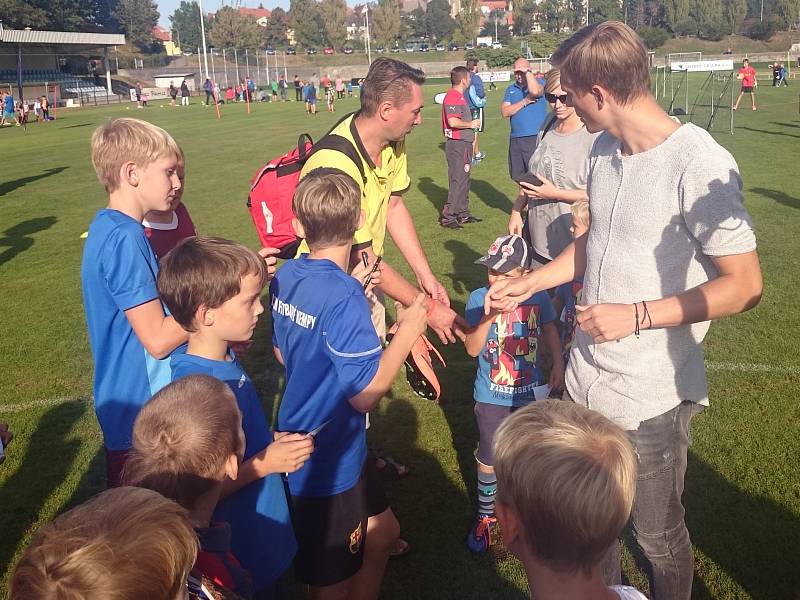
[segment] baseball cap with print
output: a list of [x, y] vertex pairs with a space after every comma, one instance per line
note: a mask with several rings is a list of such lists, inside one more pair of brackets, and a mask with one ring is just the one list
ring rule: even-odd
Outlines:
[[521, 237], [513, 234], [499, 237], [492, 243], [488, 250], [486, 255], [476, 261], [475, 264], [480, 264], [500, 273], [506, 273], [514, 269], [519, 268], [527, 269], [529, 265], [530, 249], [528, 243]]

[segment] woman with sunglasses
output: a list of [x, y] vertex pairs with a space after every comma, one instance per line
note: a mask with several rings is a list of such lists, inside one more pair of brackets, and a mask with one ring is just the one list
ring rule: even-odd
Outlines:
[[537, 148], [530, 160], [528, 171], [542, 181], [540, 186], [523, 181], [519, 182], [520, 192], [514, 205], [508, 225], [509, 233], [522, 235], [523, 225], [522, 211], [528, 208], [528, 231], [536, 262], [544, 264], [555, 258], [572, 240], [570, 229], [572, 223], [570, 204], [580, 200], [588, 200], [586, 189], [588, 157], [597, 135], [589, 133], [572, 106], [567, 105], [567, 97], [561, 87], [560, 72], [552, 68], [546, 75], [545, 98], [552, 110], [552, 115], [540, 132]]

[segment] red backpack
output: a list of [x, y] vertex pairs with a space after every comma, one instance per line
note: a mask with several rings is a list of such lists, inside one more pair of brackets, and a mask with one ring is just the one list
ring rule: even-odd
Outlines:
[[[323, 149], [334, 150], [346, 155], [358, 168], [364, 184], [366, 177], [361, 156], [353, 144], [346, 138], [329, 132], [315, 145], [310, 136], [305, 133], [299, 136], [297, 147], [268, 163], [257, 172], [252, 180], [247, 205], [257, 231], [262, 246], [280, 249], [278, 257], [285, 259], [293, 258], [301, 241], [296, 235], [292, 226], [294, 216], [293, 205], [293, 196], [299, 180], [301, 171], [305, 163], [312, 154]], [[332, 129], [336, 127], [350, 115], [345, 115]]]

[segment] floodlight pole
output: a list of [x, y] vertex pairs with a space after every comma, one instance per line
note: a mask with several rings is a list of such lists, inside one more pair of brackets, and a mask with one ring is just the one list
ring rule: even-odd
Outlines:
[[371, 65], [371, 50], [370, 39], [369, 16], [369, 1], [365, 5], [365, 16], [366, 38], [366, 45], [368, 60], [368, 65]]
[[225, 80], [225, 84], [226, 90], [229, 86], [226, 56], [226, 50], [227, 49], [223, 48], [223, 61]]
[[201, 37], [204, 62], [205, 70], [205, 75], [206, 79], [209, 79], [209, 75], [207, 53], [206, 39], [205, 35], [204, 22], [204, 16], [202, 6], [202, 0], [197, 0], [199, 8], [200, 14]]

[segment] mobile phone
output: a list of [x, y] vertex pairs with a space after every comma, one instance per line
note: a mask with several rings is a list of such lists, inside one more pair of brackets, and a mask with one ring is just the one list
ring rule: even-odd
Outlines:
[[519, 176], [515, 181], [518, 183], [522, 183], [522, 182], [530, 184], [530, 185], [539, 186], [543, 183], [537, 176], [530, 172], [526, 172]]
[[375, 263], [373, 267], [363, 284], [363, 288], [366, 290], [370, 283], [382, 260], [382, 256], [378, 256]]

